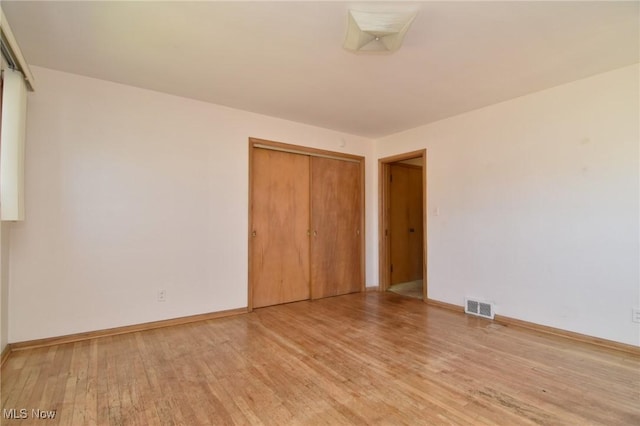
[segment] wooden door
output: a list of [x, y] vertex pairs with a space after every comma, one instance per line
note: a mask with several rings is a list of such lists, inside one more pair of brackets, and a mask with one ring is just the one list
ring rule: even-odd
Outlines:
[[308, 299], [310, 294], [309, 237], [309, 189], [310, 169], [309, 156], [264, 149], [254, 149], [253, 153], [251, 206], [252, 222], [251, 255], [252, 305], [254, 308]]
[[394, 284], [418, 280], [423, 278], [423, 264], [424, 260], [423, 239], [423, 226], [422, 171], [420, 167], [401, 164], [390, 164], [389, 198], [390, 258], [391, 267], [390, 284]]
[[311, 242], [312, 261], [311, 266], [311, 295], [313, 299], [361, 291], [363, 278], [362, 263], [361, 215], [362, 206], [361, 172], [359, 163], [319, 157], [312, 157], [311, 162], [311, 204], [312, 212], [311, 227], [312, 231]]

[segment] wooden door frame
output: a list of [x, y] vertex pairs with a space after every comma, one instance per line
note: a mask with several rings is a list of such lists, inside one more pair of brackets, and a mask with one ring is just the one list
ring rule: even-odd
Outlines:
[[362, 292], [366, 291], [366, 280], [365, 255], [366, 251], [365, 240], [365, 157], [356, 155], [331, 151], [284, 143], [249, 137], [248, 144], [249, 151], [248, 156], [249, 167], [248, 176], [248, 229], [247, 233], [248, 251], [248, 298], [247, 309], [250, 313], [253, 309], [253, 298], [252, 279], [253, 275], [252, 266], [252, 246], [253, 216], [252, 212], [253, 206], [253, 183], [252, 179], [253, 163], [253, 154], [255, 149], [270, 149], [299, 154], [304, 155], [338, 159], [356, 162], [359, 164], [360, 172], [360, 216], [361, 230], [360, 235], [361, 251], [360, 256], [361, 278], [360, 288]]
[[379, 210], [378, 214], [379, 220], [378, 238], [379, 242], [379, 291], [385, 292], [388, 288], [390, 283], [390, 242], [386, 233], [389, 227], [389, 172], [391, 163], [418, 158], [422, 158], [422, 184], [423, 208], [423, 301], [427, 303], [428, 297], [427, 262], [427, 182], [426, 178], [427, 174], [427, 154], [426, 149], [396, 155], [379, 159], [378, 164], [379, 199], [378, 202]]

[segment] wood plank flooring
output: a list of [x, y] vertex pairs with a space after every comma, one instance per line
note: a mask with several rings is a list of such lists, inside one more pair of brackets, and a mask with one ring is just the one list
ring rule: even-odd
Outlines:
[[[12, 353], [1, 371], [2, 424], [97, 425], [356, 424], [450, 424], [471, 425], [569, 424], [640, 425], [640, 357], [556, 337], [542, 335], [426, 305], [420, 301], [388, 293], [369, 292], [263, 308], [249, 314], [141, 332]], [[32, 418], [32, 409], [55, 410], [55, 419], [43, 420]], [[22, 408], [28, 411], [26, 420], [7, 420], [12, 408], [17, 418]]]

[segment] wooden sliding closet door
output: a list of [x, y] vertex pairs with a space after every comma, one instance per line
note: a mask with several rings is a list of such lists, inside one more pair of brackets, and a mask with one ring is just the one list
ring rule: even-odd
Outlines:
[[311, 242], [311, 295], [313, 299], [361, 291], [362, 278], [361, 249], [361, 238], [360, 234], [362, 201], [361, 196], [361, 173], [359, 163], [319, 157], [312, 157], [311, 162], [311, 227], [312, 231]]
[[263, 149], [254, 149], [252, 175], [252, 265], [252, 295], [253, 307], [260, 307], [308, 299], [310, 294], [309, 269], [309, 184], [310, 168], [308, 156]]

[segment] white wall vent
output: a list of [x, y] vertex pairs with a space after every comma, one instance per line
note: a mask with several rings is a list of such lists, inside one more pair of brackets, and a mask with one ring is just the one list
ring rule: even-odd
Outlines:
[[465, 313], [491, 319], [494, 319], [494, 309], [491, 303], [469, 298], [465, 298]]

